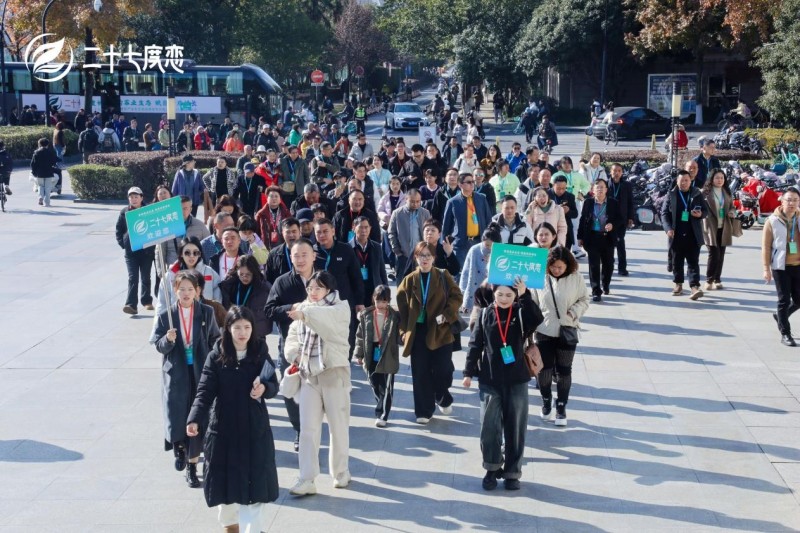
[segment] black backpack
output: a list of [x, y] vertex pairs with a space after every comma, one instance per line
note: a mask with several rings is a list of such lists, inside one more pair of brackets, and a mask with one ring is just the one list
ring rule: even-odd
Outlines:
[[2, 150], [0, 153], [0, 174], [10, 174], [13, 170], [13, 159], [7, 150]]
[[[93, 128], [89, 128], [82, 133], [83, 139], [83, 145], [82, 152], [90, 152], [88, 153], [96, 152], [99, 142], [99, 138], [97, 133]], [[113, 146], [113, 138], [111, 142]]]
[[109, 133], [105, 133], [103, 138], [102, 145], [102, 152], [112, 152], [116, 151], [116, 148], [113, 137], [113, 134]]

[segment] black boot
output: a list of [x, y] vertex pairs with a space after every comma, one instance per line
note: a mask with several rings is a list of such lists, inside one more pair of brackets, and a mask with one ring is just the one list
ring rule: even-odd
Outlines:
[[199, 480], [197, 476], [197, 463], [188, 463], [185, 476], [187, 483], [190, 488], [197, 488], [201, 486], [201, 482]]
[[176, 444], [174, 447], [175, 462], [174, 464], [176, 471], [183, 471], [186, 467], [186, 453], [185, 449], [182, 444]]

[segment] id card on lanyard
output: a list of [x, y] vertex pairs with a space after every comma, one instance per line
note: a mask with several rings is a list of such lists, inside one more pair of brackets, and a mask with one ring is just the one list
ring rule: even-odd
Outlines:
[[683, 194], [679, 189], [677, 192], [682, 201], [683, 204], [685, 209], [682, 213], [681, 216], [681, 221], [686, 222], [690, 221], [689, 220], [689, 202], [687, 202], [686, 198], [684, 198]]
[[[417, 319], [417, 323], [424, 323], [426, 319], [426, 306], [427, 300], [430, 281], [432, 274], [432, 270], [428, 275], [427, 279], [425, 283], [421, 283], [422, 301], [422, 307]], [[420, 281], [422, 281], [422, 274], [420, 274]]]
[[797, 243], [795, 240], [795, 232], [797, 225], [797, 221], [795, 216], [793, 216], [791, 222], [791, 227], [789, 240], [788, 245], [788, 249], [790, 254], [798, 254], [798, 249]]
[[495, 312], [497, 319], [498, 329], [501, 340], [503, 344], [500, 351], [504, 364], [512, 364], [515, 362], [515, 358], [513, 348], [507, 345], [507, 335], [512, 318], [512, 308], [508, 308], [508, 316], [504, 327], [503, 327], [498, 308], [495, 304]]
[[180, 311], [179, 316], [181, 323], [182, 330], [184, 334], [184, 338], [185, 356], [187, 365], [193, 365], [193, 350], [192, 337], [191, 339], [193, 325], [194, 303], [190, 309], [188, 323], [184, 316], [183, 309], [179, 306]]

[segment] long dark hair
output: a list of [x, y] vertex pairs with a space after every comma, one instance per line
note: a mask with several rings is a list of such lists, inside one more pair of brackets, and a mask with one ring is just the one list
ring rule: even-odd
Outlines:
[[713, 169], [710, 173], [703, 187], [702, 191], [704, 195], [710, 194], [711, 190], [713, 187], [713, 180], [715, 176], [720, 173], [724, 176], [724, 181], [722, 189], [730, 195], [731, 195], [728, 178], [726, 174], [723, 170], [719, 169]]
[[226, 366], [236, 365], [238, 359], [231, 332], [232, 325], [237, 321], [242, 319], [250, 322], [252, 329], [252, 333], [247, 345], [247, 357], [257, 356], [255, 349], [259, 342], [259, 339], [256, 333], [255, 318], [252, 311], [247, 308], [233, 305], [229, 310], [226, 316], [219, 346], [219, 359], [222, 364]]
[[259, 284], [263, 282], [263, 275], [256, 259], [251, 255], [243, 255], [236, 258], [235, 266], [228, 271], [226, 279], [234, 279], [239, 281], [238, 270], [239, 268], [244, 267], [250, 271], [253, 277], [252, 284]]
[[200, 256], [198, 261], [198, 265], [203, 262], [202, 247], [200, 241], [197, 237], [193, 236], [192, 237], [184, 238], [180, 243], [178, 249], [178, 264], [180, 270], [186, 270], [189, 268], [186, 264], [183, 258], [183, 254], [185, 247], [190, 245], [197, 247], [198, 251], [200, 252]]

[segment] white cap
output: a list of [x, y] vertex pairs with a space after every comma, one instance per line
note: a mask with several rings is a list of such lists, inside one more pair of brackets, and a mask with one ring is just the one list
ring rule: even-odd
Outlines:
[[132, 194], [137, 194], [141, 196], [143, 196], [143, 194], [142, 190], [138, 187], [131, 187], [128, 191], [128, 196], [130, 196]]

